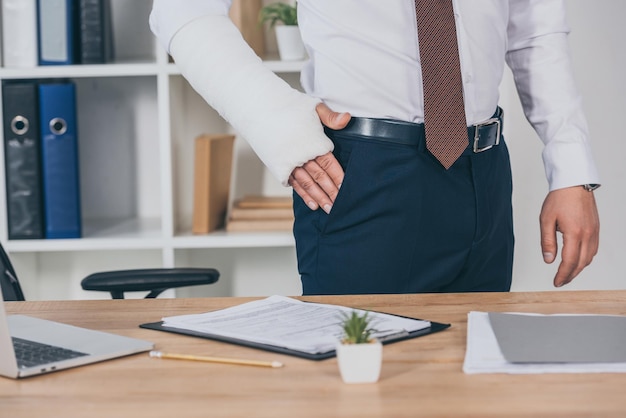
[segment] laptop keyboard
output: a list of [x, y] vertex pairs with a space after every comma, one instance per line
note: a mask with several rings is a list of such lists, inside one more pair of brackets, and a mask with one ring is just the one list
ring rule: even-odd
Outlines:
[[12, 337], [15, 352], [17, 359], [18, 367], [23, 368], [31, 367], [74, 358], [87, 355], [87, 354], [59, 347], [53, 346], [19, 338]]

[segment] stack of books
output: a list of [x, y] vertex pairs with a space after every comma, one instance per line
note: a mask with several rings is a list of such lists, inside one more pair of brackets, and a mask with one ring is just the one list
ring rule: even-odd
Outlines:
[[235, 201], [231, 210], [226, 226], [226, 231], [292, 231], [294, 219], [293, 210], [293, 202], [291, 197], [273, 196], [247, 196], [243, 198]]

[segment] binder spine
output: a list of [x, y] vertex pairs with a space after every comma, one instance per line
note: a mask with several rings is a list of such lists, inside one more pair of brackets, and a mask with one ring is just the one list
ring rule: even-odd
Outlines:
[[37, 20], [37, 13], [36, 0], [2, 0], [2, 36], [3, 66], [17, 68], [31, 68], [37, 66], [38, 61]]
[[80, 45], [80, 62], [83, 64], [100, 64], [106, 62], [105, 49], [105, 39], [106, 35], [104, 16], [104, 0], [79, 0], [79, 23]]
[[77, 130], [76, 117], [75, 87], [72, 82], [64, 83], [43, 83], [39, 85], [41, 140], [42, 158], [42, 167], [45, 225], [45, 238], [81, 238], [81, 218]]
[[77, 9], [75, 0], [38, 0], [37, 7], [38, 49], [38, 61], [39, 65], [68, 65], [77, 63], [77, 52], [78, 48], [77, 35]]
[[38, 113], [37, 86], [34, 82], [4, 83], [3, 84], [3, 112], [7, 210], [8, 239], [37, 239], [44, 238], [42, 183], [40, 164], [40, 137]]

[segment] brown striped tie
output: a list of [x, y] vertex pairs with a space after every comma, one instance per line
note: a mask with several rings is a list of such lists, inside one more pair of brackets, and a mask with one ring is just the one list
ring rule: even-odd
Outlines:
[[446, 169], [450, 168], [468, 145], [468, 140], [458, 48], [452, 0], [415, 0], [417, 20], [419, 48], [422, 71], [424, 96], [424, 119], [427, 148], [441, 163]]

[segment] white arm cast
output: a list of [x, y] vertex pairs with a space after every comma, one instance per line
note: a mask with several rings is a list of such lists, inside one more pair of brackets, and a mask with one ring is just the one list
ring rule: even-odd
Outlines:
[[170, 52], [182, 74], [199, 94], [246, 139], [274, 176], [285, 185], [293, 169], [316, 157], [327, 153], [333, 149], [333, 145], [323, 132], [323, 127], [315, 110], [319, 100], [310, 97], [294, 89], [265, 66], [262, 61], [246, 43], [238, 30], [227, 16], [209, 15], [195, 19], [184, 25], [173, 37], [169, 46]]

